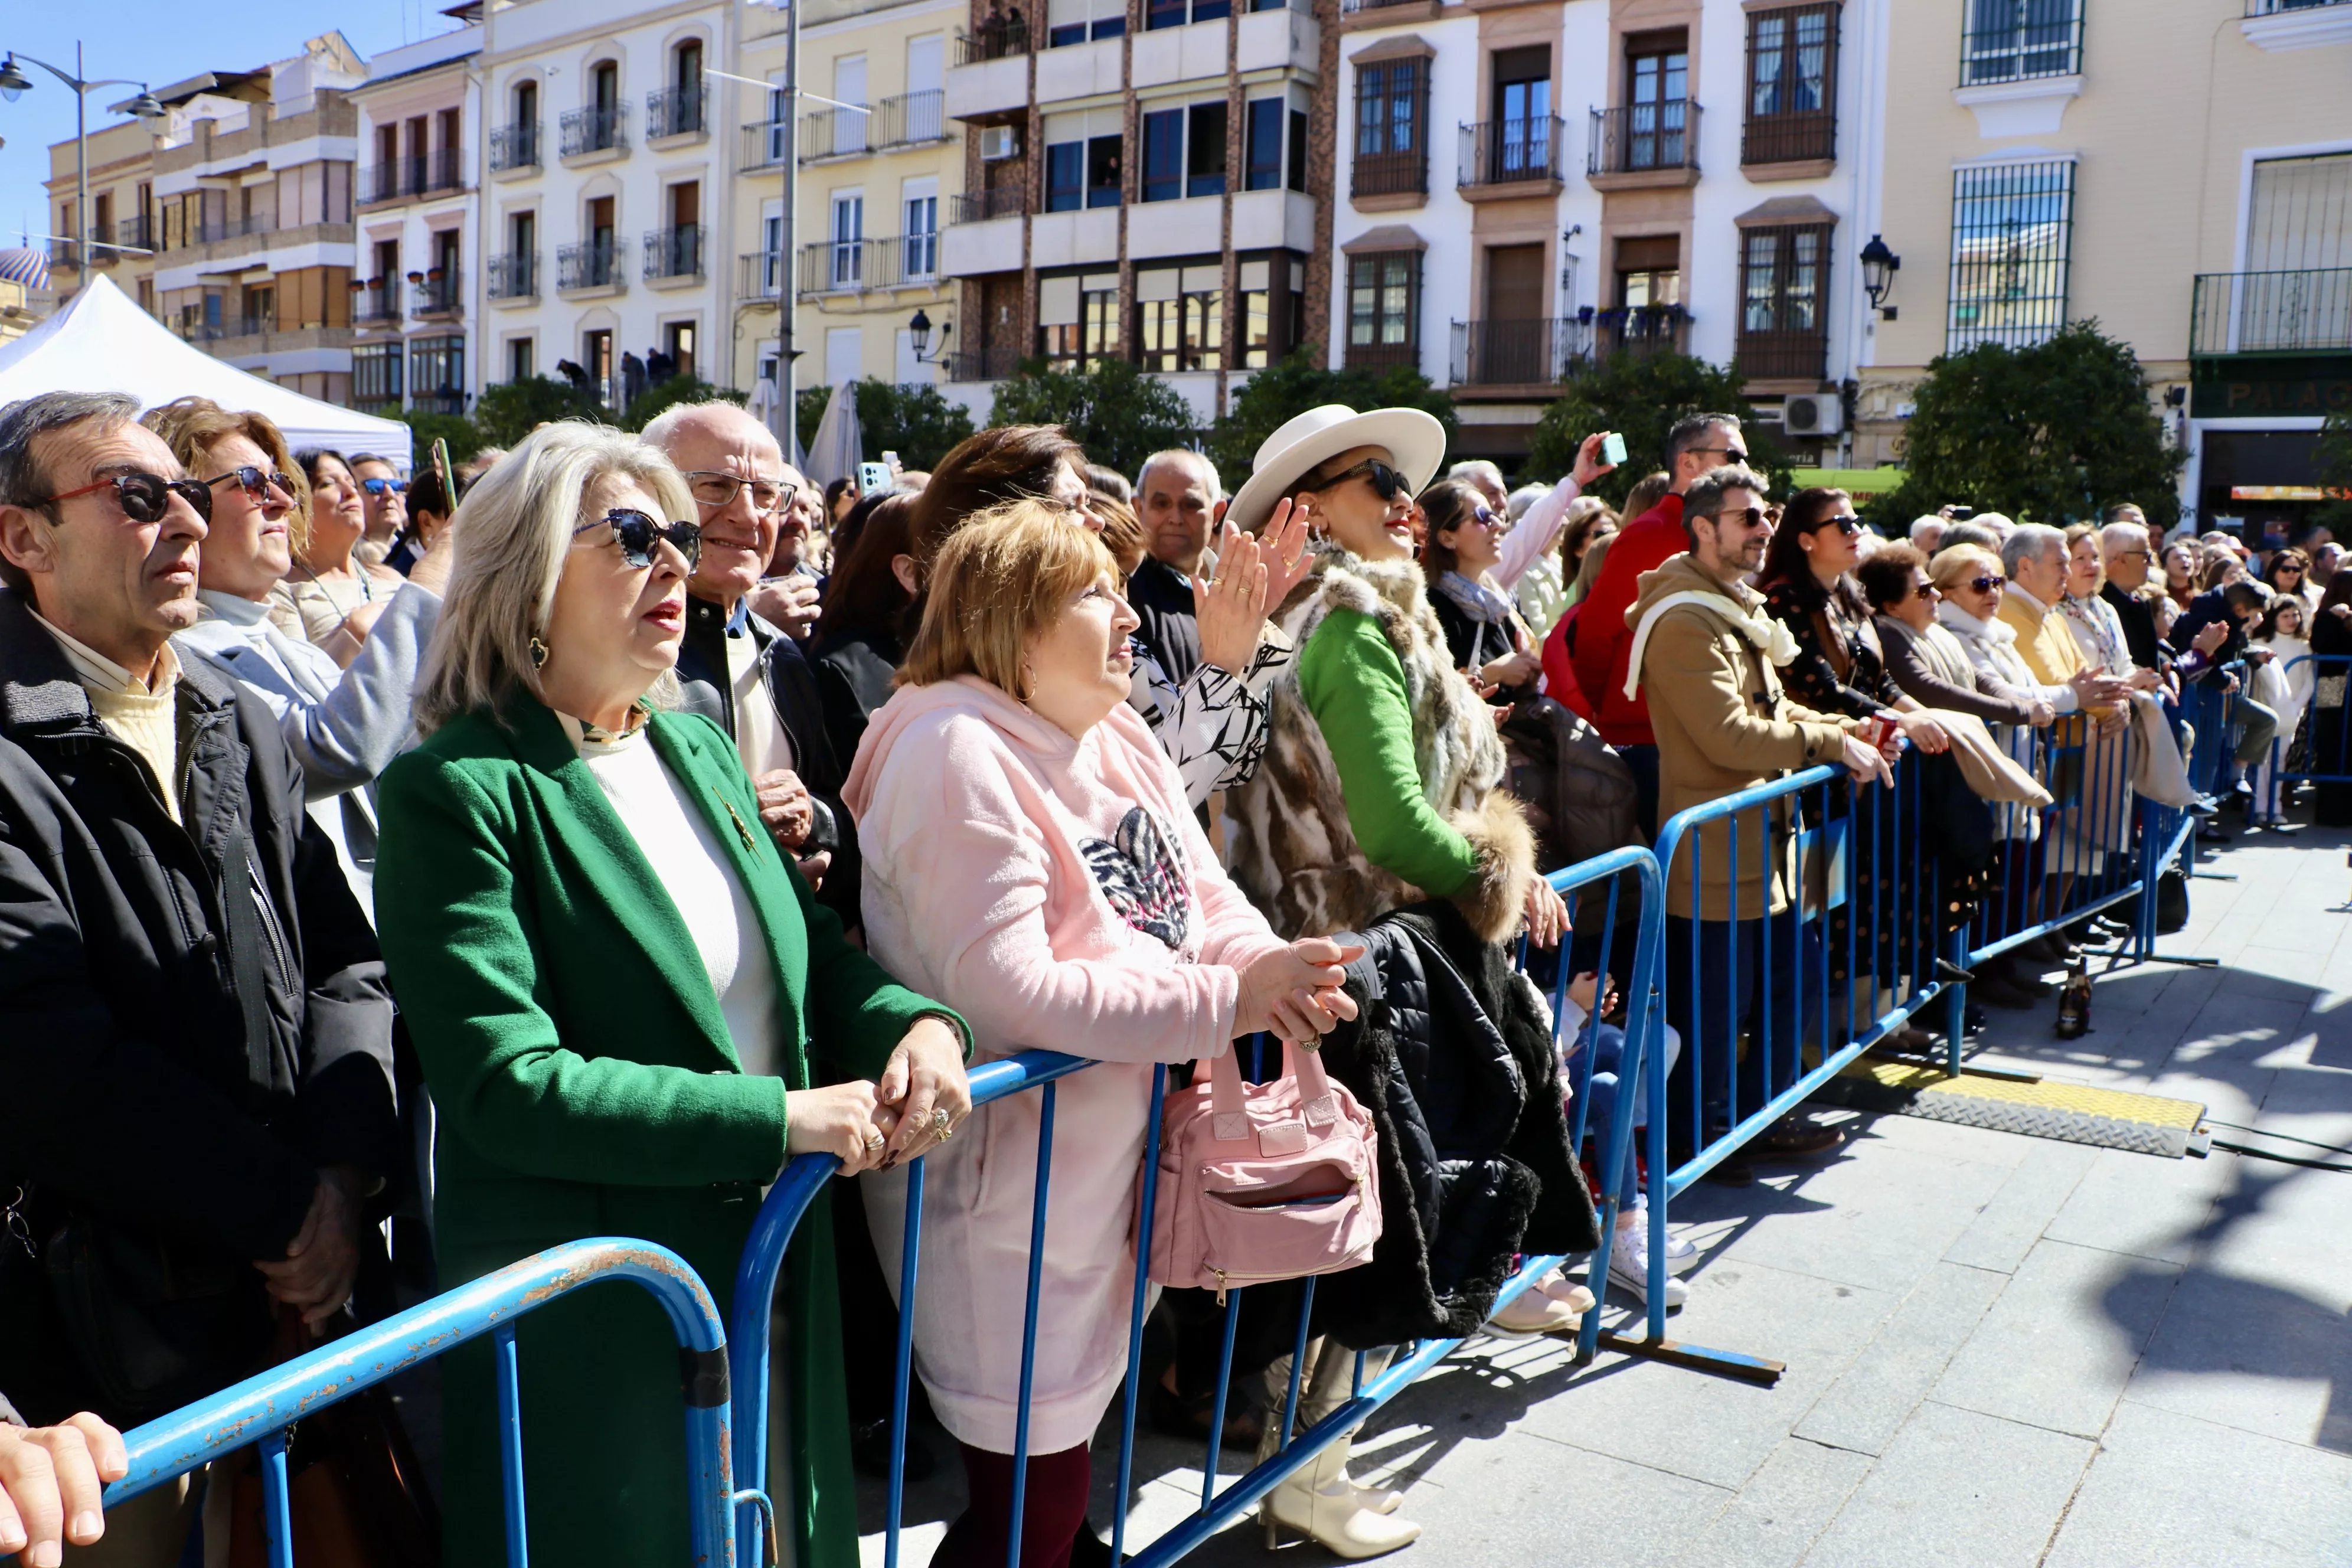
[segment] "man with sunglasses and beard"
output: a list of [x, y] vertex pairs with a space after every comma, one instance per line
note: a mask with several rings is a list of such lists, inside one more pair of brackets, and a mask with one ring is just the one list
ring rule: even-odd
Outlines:
[[[1858, 786], [1890, 781], [1887, 757], [1853, 730], [1865, 721], [1812, 711], [1787, 700], [1778, 669], [1796, 657], [1795, 641], [1743, 579], [1760, 567], [1774, 529], [1764, 510], [1768, 481], [1745, 467], [1725, 464], [1698, 478], [1675, 505], [1688, 549], [1643, 574], [1629, 622], [1627, 663], [1611, 699], [1645, 698], [1658, 752], [1660, 820], [1810, 766], [1843, 763]], [[1739, 1050], [1739, 1033], [1766, 1026], [1758, 1007], [1767, 952], [1775, 971], [1769, 994], [1790, 999], [1803, 941], [1785, 847], [1792, 824], [1776, 808], [1769, 830], [1776, 847], [1769, 875], [1751, 817], [1741, 820], [1740, 854], [1732, 855], [1727, 821], [1709, 824], [1683, 842], [1665, 875], [1668, 1020], [1688, 1045], [1673, 1079], [1672, 1137], [1690, 1138], [1692, 1097], [1699, 1099], [1706, 1140], [1726, 1131], [1734, 1059], [1738, 1059], [1738, 1114], [1744, 1118], [1793, 1079], [1801, 1030], [1777, 1007], [1771, 1020], [1773, 1081], [1767, 1082], [1764, 1050]], [[1818, 1153], [1838, 1143], [1834, 1133], [1790, 1120], [1755, 1138], [1746, 1148], [1763, 1156]], [[1694, 840], [1700, 859], [1695, 906], [1689, 858]], [[1743, 1168], [1727, 1160], [1716, 1170], [1737, 1184]]]
[[[847, 770], [829, 741], [813, 674], [795, 631], [755, 615], [747, 597], [759, 584], [801, 486], [768, 428], [731, 404], [713, 403], [676, 406], [649, 423], [643, 438], [678, 466], [698, 509], [703, 545], [688, 586], [687, 626], [677, 668], [690, 708], [705, 712], [732, 737], [759, 797], [762, 824], [849, 929], [858, 926], [857, 880], [846, 863], [856, 856], [856, 835], [838, 796]], [[830, 874], [836, 895], [824, 896]]]
[[[176, 658], [170, 638], [196, 622], [197, 564], [214, 493], [185, 472], [127, 395], [50, 393], [0, 409], [0, 1234], [30, 1236], [43, 1258], [0, 1268], [0, 1384], [30, 1420], [46, 1425], [86, 1408], [126, 1428], [228, 1385], [265, 1360], [281, 1309], [320, 1331], [348, 1301], [370, 1218], [399, 1156], [390, 1070], [392, 1015], [375, 942], [322, 834], [304, 813], [302, 775], [268, 710], [215, 668]], [[110, 1563], [178, 1563], [196, 1505], [188, 1478], [131, 1501], [106, 1521]]]

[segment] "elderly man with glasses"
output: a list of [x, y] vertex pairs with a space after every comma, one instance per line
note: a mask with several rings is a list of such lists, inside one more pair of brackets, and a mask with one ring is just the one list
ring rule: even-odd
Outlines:
[[856, 855], [855, 833], [838, 796], [846, 771], [828, 740], [813, 672], [799, 643], [806, 628], [780, 626], [753, 612], [750, 599], [775, 550], [780, 530], [803, 486], [767, 427], [733, 405], [712, 403], [675, 406], [650, 422], [643, 436], [682, 470], [699, 513], [702, 550], [688, 585], [687, 627], [677, 669], [690, 705], [707, 713], [731, 737], [758, 794], [763, 823], [779, 846], [797, 858], [803, 872], [853, 928], [858, 923], [855, 878], [841, 862]]
[[[52, 1423], [85, 1408], [125, 1428], [226, 1386], [267, 1353], [281, 1306], [322, 1331], [348, 1301], [387, 1181], [402, 1170], [391, 1077], [392, 1012], [374, 939], [320, 829], [304, 814], [302, 776], [268, 709], [216, 669], [175, 657], [170, 638], [196, 622], [197, 563], [214, 501], [121, 394], [47, 393], [0, 412], [0, 907], [9, 910], [0, 959], [0, 1174], [1, 1233], [33, 1238], [43, 1264], [0, 1270], [0, 1384], [33, 1423]], [[107, 1521], [109, 1563], [177, 1564], [197, 1507], [186, 1479], [135, 1500]], [[123, 1321], [145, 1324], [145, 1343], [123, 1342]], [[51, 1276], [77, 1282], [61, 1300]]]

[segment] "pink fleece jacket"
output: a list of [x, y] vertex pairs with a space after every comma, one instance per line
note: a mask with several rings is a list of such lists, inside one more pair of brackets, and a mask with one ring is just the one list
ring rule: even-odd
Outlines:
[[[863, 914], [872, 955], [900, 981], [956, 1008], [974, 1030], [974, 1062], [1045, 1047], [1105, 1063], [1058, 1083], [1030, 1452], [1052, 1453], [1089, 1440], [1125, 1369], [1138, 1192], [1153, 1064], [1213, 1057], [1231, 1044], [1242, 966], [1283, 944], [1225, 875], [1190, 810], [1179, 773], [1139, 715], [1123, 704], [1079, 741], [975, 677], [898, 691], [870, 721], [844, 792], [864, 850]], [[918, 1366], [940, 1420], [958, 1439], [992, 1452], [1013, 1451], [1041, 1097], [1024, 1092], [981, 1110], [958, 1137], [929, 1157], [914, 1342]], [[904, 1231], [905, 1173], [862, 1177], [875, 1242], [895, 1290]]]

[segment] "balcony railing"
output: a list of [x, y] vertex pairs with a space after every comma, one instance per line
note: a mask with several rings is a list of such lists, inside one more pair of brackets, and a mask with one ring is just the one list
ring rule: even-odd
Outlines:
[[411, 312], [417, 317], [455, 314], [463, 310], [465, 302], [459, 270], [448, 268], [438, 278], [429, 274], [422, 280], [412, 286]]
[[408, 405], [413, 411], [462, 416], [466, 410], [467, 395], [461, 391], [437, 391], [434, 392], [417, 392], [411, 395]]
[[1001, 19], [984, 23], [957, 40], [957, 65], [967, 65], [1031, 53], [1030, 32], [1025, 21], [1017, 23]]
[[2192, 356], [2336, 353], [2352, 350], [2352, 268], [2200, 275], [2194, 279], [2190, 351]]
[[1393, 5], [1414, 3], [1414, 0], [1341, 0], [1340, 12], [1345, 15], [1384, 8]]
[[1350, 197], [1427, 193], [1427, 153], [1420, 149], [1404, 152], [1355, 156], [1350, 166]]
[[951, 198], [950, 222], [955, 224], [979, 223], [997, 218], [1022, 216], [1028, 208], [1028, 194], [1025, 184], [991, 188], [961, 194]]
[[1556, 116], [1501, 120], [1461, 126], [1457, 186], [1464, 189], [1560, 179], [1561, 121]]
[[540, 289], [540, 268], [538, 253], [509, 253], [491, 258], [488, 264], [488, 297], [494, 300], [537, 298]]
[[261, 336], [275, 329], [274, 318], [265, 314], [242, 314], [235, 316], [225, 316], [220, 321], [184, 320], [172, 324], [173, 331], [184, 341], [196, 343], [216, 343], [237, 338]]
[[649, 140], [701, 133], [707, 130], [708, 85], [697, 84], [665, 88], [649, 92], [646, 100], [646, 135]]
[[1344, 349], [1344, 364], [1347, 369], [1383, 370], [1398, 366], [1418, 367], [1420, 361], [1420, 347], [1418, 342], [1347, 343]]
[[1827, 362], [1827, 336], [1825, 331], [1742, 331], [1738, 338], [1735, 359], [1739, 373], [1748, 380], [1820, 380], [1825, 375]]
[[992, 345], [982, 348], [952, 351], [944, 357], [945, 379], [950, 382], [972, 382], [1003, 380], [1017, 374], [1020, 356], [1011, 345]]
[[776, 167], [783, 161], [789, 132], [789, 126], [782, 121], [763, 120], [740, 126], [741, 144], [740, 169], [747, 170]]
[[404, 157], [363, 168], [360, 171], [358, 201], [366, 204], [462, 189], [465, 161], [461, 149], [442, 148], [426, 154]]
[[142, 250], [152, 250], [154, 247], [152, 215], [142, 215], [116, 222], [114, 238], [119, 246]]
[[1697, 146], [1701, 108], [1696, 100], [1674, 100], [1591, 110], [1588, 175], [1607, 175], [1697, 168]]
[[625, 283], [625, 246], [617, 240], [583, 242], [562, 247], [558, 250], [559, 291], [615, 286]]
[[2246, 0], [2244, 15], [2249, 17], [2265, 16], [2321, 8], [2331, 5], [2352, 4], [2352, 0]]
[[782, 253], [771, 250], [740, 255], [737, 293], [739, 298], [775, 300], [780, 294], [784, 274]]
[[256, 214], [232, 218], [226, 218], [202, 223], [196, 229], [195, 243], [213, 243], [227, 239], [272, 232], [277, 226], [273, 215]]
[[617, 104], [608, 108], [583, 108], [564, 113], [560, 120], [560, 154], [564, 157], [572, 157], [626, 147], [625, 105]]
[[513, 123], [492, 130], [489, 149], [489, 167], [494, 172], [539, 166], [541, 162], [541, 128], [538, 121]]
[[[1591, 311], [1593, 326], [1592, 355], [1596, 360], [1625, 355], [1639, 357], [1686, 352], [1690, 320], [1687, 310], [1678, 305], [1615, 307]], [[1580, 310], [1578, 319], [1582, 321], [1587, 312]]]
[[1749, 117], [1743, 125], [1741, 162], [1748, 166], [1833, 159], [1835, 155], [1835, 116], [1832, 110], [1816, 110]]
[[937, 235], [933, 234], [852, 240], [821, 241], [802, 247], [798, 287], [803, 294], [855, 292], [930, 281], [937, 277]]
[[703, 277], [705, 228], [701, 225], [693, 225], [650, 231], [645, 235], [642, 276], [647, 280]]
[[367, 283], [364, 287], [352, 290], [352, 320], [357, 325], [377, 325], [396, 323], [404, 319], [399, 283], [396, 279], [384, 279]]
[[1557, 384], [1592, 356], [1593, 322], [1576, 317], [1554, 319], [1454, 321], [1450, 379], [1458, 385], [1532, 385]]
[[922, 144], [945, 140], [944, 90], [932, 89], [883, 100], [863, 110], [835, 108], [803, 116], [798, 156], [804, 162]]
[[[2081, 0], [2063, 0], [2059, 5], [2041, 4], [2030, 8], [2044, 16], [2039, 20], [2014, 19], [1985, 27], [1963, 28], [1960, 87], [2080, 74], [2083, 25]], [[2057, 11], [2068, 13], [2056, 17], [2046, 14]], [[2008, 12], [2007, 5], [1989, 9]]]

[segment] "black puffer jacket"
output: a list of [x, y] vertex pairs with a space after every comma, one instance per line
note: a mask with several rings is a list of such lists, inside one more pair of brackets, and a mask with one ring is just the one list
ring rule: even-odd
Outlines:
[[1593, 1202], [1570, 1148], [1555, 1073], [1553, 1045], [1534, 990], [1515, 973], [1507, 949], [1478, 941], [1452, 903], [1436, 900], [1393, 911], [1360, 934], [1368, 952], [1349, 969], [1349, 986], [1360, 1016], [1326, 1037], [1325, 1067], [1370, 1110], [1378, 1131], [1384, 1232], [1371, 1262], [1334, 1279], [1317, 1298], [1317, 1327], [1354, 1349], [1469, 1334], [1485, 1321], [1520, 1253], [1579, 1253], [1598, 1244]]

